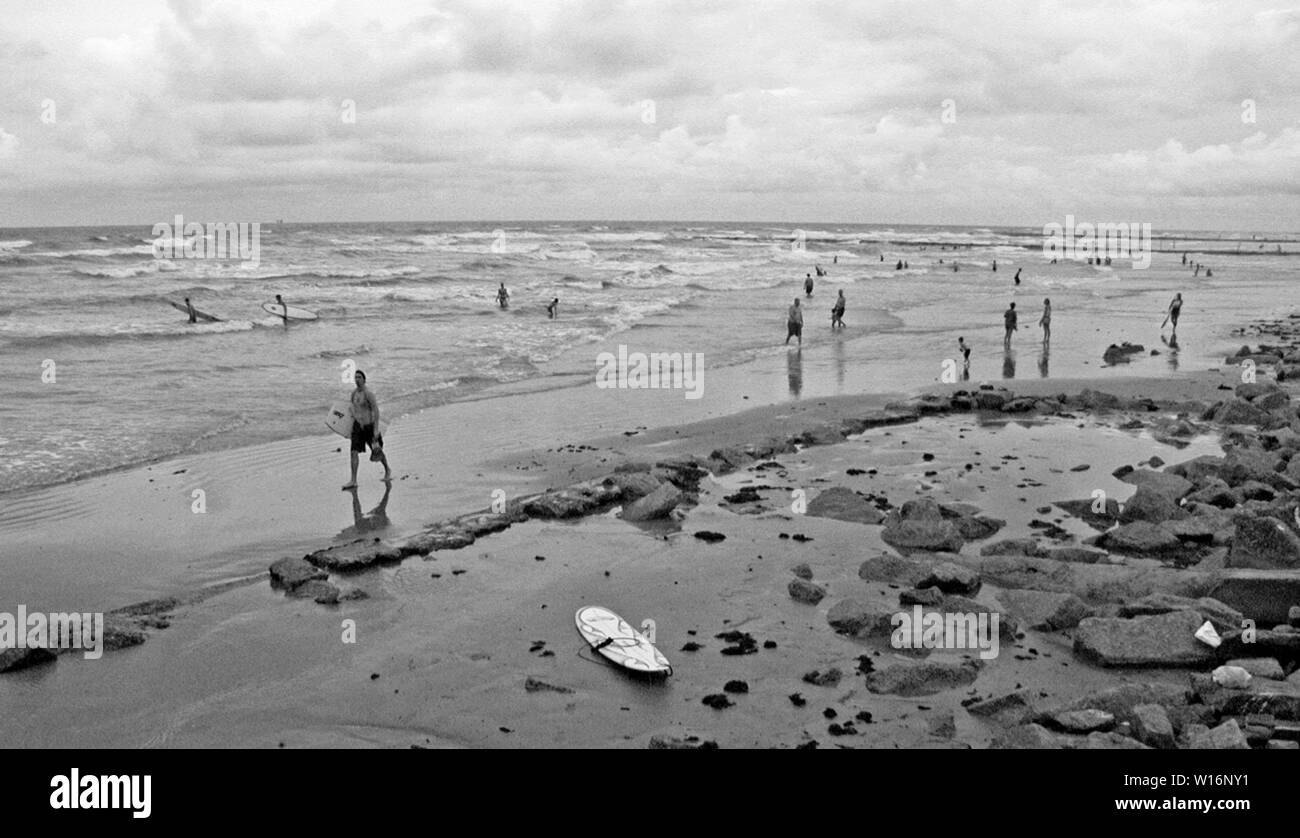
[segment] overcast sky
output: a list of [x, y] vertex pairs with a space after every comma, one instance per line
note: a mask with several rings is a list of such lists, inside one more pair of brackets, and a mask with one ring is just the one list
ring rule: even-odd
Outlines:
[[193, 221], [292, 220], [688, 219], [1041, 225], [1054, 220], [1147, 221], [1159, 227], [1296, 231], [1300, 207], [1300, 10], [1265, 2], [807, 2], [700, 0], [478, 2], [474, 0], [366, 0], [362, 2], [242, 2], [238, 0], [0, 0], [0, 225], [152, 223], [183, 213]]

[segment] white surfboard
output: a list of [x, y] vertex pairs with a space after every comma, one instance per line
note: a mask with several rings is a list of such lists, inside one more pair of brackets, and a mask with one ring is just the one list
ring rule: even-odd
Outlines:
[[[350, 400], [345, 399], [337, 401], [331, 405], [325, 419], [326, 426], [335, 433], [346, 438], [350, 438], [353, 425]], [[381, 419], [379, 431], [381, 436], [385, 434], [389, 424]]]
[[[212, 322], [222, 322], [220, 318], [195, 309], [195, 315], [197, 319]], [[178, 302], [170, 300], [164, 300], [171, 306], [187, 314], [189, 310], [183, 302]]]
[[296, 320], [309, 321], [318, 319], [318, 315], [311, 311], [293, 306], [285, 306], [272, 302], [263, 303], [262, 308], [269, 313], [278, 317], [282, 317], [287, 316], [289, 320]]
[[645, 635], [634, 629], [621, 617], [608, 609], [598, 606], [585, 606], [576, 612], [575, 623], [583, 638], [601, 655], [616, 665], [638, 673], [653, 675], [671, 675], [672, 668], [668, 661]]

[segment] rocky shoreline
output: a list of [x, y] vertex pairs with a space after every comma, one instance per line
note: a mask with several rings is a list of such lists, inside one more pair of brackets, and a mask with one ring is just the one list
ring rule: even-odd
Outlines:
[[[106, 650], [138, 645], [182, 607], [230, 588], [267, 578], [275, 589], [331, 607], [366, 594], [345, 581], [356, 572], [417, 557], [432, 559], [526, 521], [574, 520], [621, 508], [622, 518], [647, 526], [679, 526], [713, 485], [703, 481], [745, 471], [763, 481], [723, 496], [718, 506], [742, 516], [783, 512], [765, 479], [783, 474], [783, 460], [814, 447], [843, 445], [875, 429], [967, 416], [982, 421], [1103, 420], [1123, 430], [1143, 430], [1163, 444], [1179, 448], [1207, 435], [1217, 435], [1224, 454], [1168, 464], [1156, 457], [1115, 469], [1114, 476], [1136, 489], [1124, 502], [1108, 497], [1064, 498], [1036, 510], [1041, 516], [1062, 515], [1086, 524], [1095, 534], [1081, 540], [1058, 523], [1034, 519], [1035, 538], [994, 538], [1007, 522], [982, 513], [978, 506], [920, 497], [896, 505], [882, 495], [843, 486], [824, 487], [801, 514], [869, 527], [892, 550], [860, 562], [857, 591], [817, 580], [807, 564], [793, 567], [787, 594], [798, 606], [824, 607], [826, 628], [864, 652], [857, 665], [814, 670], [803, 678], [812, 687], [833, 687], [857, 678], [868, 694], [910, 698], [940, 696], [984, 727], [993, 747], [1300, 748], [1300, 567], [1300, 417], [1291, 390], [1300, 380], [1300, 351], [1266, 344], [1226, 359], [1247, 378], [1212, 403], [1119, 396], [1086, 387], [1076, 393], [1034, 394], [990, 386], [931, 393], [856, 415], [697, 454], [650, 460], [625, 458], [601, 477], [512, 499], [499, 506], [438, 522], [401, 541], [366, 539], [277, 560], [266, 575], [116, 610], [106, 617]], [[912, 653], [885, 665], [894, 614], [915, 607], [922, 613], [997, 614], [999, 637], [1016, 653], [995, 658]], [[991, 695], [971, 688], [990, 671], [1038, 656], [1030, 644], [1045, 639], [1069, 649], [1078, 664], [1117, 674], [1113, 685], [1067, 702], [1048, 704], [1033, 682]], [[0, 657], [0, 672], [52, 661], [51, 650], [9, 650]], [[651, 747], [710, 747], [715, 740], [692, 733], [656, 735]], [[930, 731], [933, 746], [970, 747], [974, 738], [955, 734], [949, 719]], [[856, 730], [854, 719], [839, 719], [826, 728], [838, 741]], [[704, 697], [723, 710], [738, 687]], [[699, 530], [695, 537], [713, 544], [725, 535]], [[1180, 683], [1169, 683], [1170, 670], [1185, 671]]]

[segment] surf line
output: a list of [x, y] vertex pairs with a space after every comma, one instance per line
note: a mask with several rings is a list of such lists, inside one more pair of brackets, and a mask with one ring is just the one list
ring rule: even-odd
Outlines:
[[602, 352], [597, 355], [596, 386], [602, 389], [683, 389], [687, 400], [695, 400], [702, 397], [704, 356], [700, 353], [629, 352], [626, 344], [619, 344], [618, 353]]

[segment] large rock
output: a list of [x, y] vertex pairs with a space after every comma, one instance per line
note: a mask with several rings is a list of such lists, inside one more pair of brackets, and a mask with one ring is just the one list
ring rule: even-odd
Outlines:
[[347, 544], [335, 546], [314, 552], [305, 556], [305, 560], [319, 568], [333, 572], [344, 573], [362, 570], [378, 564], [398, 562], [403, 558], [403, 549], [377, 539], [362, 539]]
[[1221, 471], [1226, 462], [1226, 458], [1221, 456], [1207, 455], [1202, 455], [1187, 461], [1166, 467], [1163, 473], [1181, 476], [1199, 485], [1212, 478], [1219, 477]]
[[1162, 592], [1157, 592], [1120, 606], [1118, 613], [1119, 617], [1128, 618], [1164, 614], [1176, 611], [1193, 611], [1212, 623], [1220, 633], [1241, 629], [1243, 614], [1237, 610], [1213, 598], [1203, 597], [1195, 599]]
[[1123, 525], [1104, 535], [1104, 546], [1109, 550], [1127, 555], [1158, 558], [1170, 558], [1183, 552], [1182, 543], [1174, 534], [1158, 525], [1145, 521], [1137, 521]]
[[671, 483], [664, 483], [649, 494], [625, 506], [622, 513], [623, 520], [635, 522], [666, 518], [681, 501], [683, 496], [681, 491]]
[[1175, 503], [1194, 489], [1195, 485], [1188, 479], [1178, 474], [1167, 471], [1156, 471], [1145, 469], [1136, 469], [1120, 478], [1122, 481], [1168, 498]]
[[965, 542], [959, 529], [953, 522], [946, 520], [901, 520], [885, 527], [881, 534], [883, 540], [905, 554], [915, 551], [940, 552], [959, 552]]
[[1023, 589], [1012, 589], [999, 592], [998, 599], [1006, 609], [1031, 629], [1046, 631], [1058, 631], [1073, 628], [1083, 619], [1092, 615], [1093, 609], [1073, 594]]
[[985, 545], [980, 550], [980, 556], [1017, 556], [1046, 557], [1047, 551], [1033, 538], [1017, 538], [1004, 540]]
[[292, 589], [308, 581], [328, 578], [328, 574], [303, 558], [280, 558], [269, 567], [272, 586]]
[[873, 693], [897, 695], [907, 697], [931, 695], [946, 690], [965, 687], [976, 681], [981, 666], [975, 661], [966, 661], [959, 663], [922, 661], [914, 663], [901, 663], [892, 665], [868, 674], [866, 680], [867, 689]]
[[918, 560], [889, 555], [883, 555], [865, 560], [859, 568], [858, 574], [861, 579], [868, 581], [909, 584], [913, 586], [928, 574], [933, 562], [924, 560]]
[[622, 472], [613, 475], [605, 481], [618, 488], [624, 501], [632, 501], [650, 494], [662, 485], [660, 480], [647, 472]]
[[1055, 561], [1082, 564], [1090, 564], [1105, 563], [1109, 562], [1109, 556], [1105, 551], [1092, 548], [1076, 547], [1062, 547], [1048, 550], [1046, 558]]
[[1269, 418], [1269, 414], [1242, 399], [1235, 398], [1222, 403], [1215, 408], [1211, 416], [1213, 421], [1223, 424], [1256, 425], [1263, 423]]
[[846, 599], [837, 603], [828, 610], [827, 620], [831, 627], [838, 633], [858, 638], [889, 636], [893, 631], [892, 614], [877, 612], [866, 604], [854, 599]]
[[[15, 671], [38, 665], [55, 661], [56, 657], [55, 653], [45, 648], [26, 648], [7, 648], [0, 652], [0, 673]], [[24, 630], [23, 626], [17, 630]]]
[[884, 514], [878, 510], [876, 506], [849, 488], [841, 487], [833, 487], [820, 493], [807, 505], [806, 515], [866, 524], [879, 524], [884, 518]]
[[1242, 514], [1235, 519], [1235, 532], [1226, 562], [1228, 568], [1279, 569], [1300, 569], [1300, 538], [1286, 525], [1274, 518]]
[[790, 596], [797, 601], [812, 605], [818, 604], [826, 595], [826, 589], [822, 586], [807, 580], [799, 578], [795, 578], [788, 584], [787, 589]]
[[1212, 649], [1195, 639], [1194, 634], [1204, 620], [1201, 615], [1193, 611], [1176, 611], [1165, 614], [1131, 619], [1090, 617], [1081, 621], [1075, 633], [1074, 650], [1080, 657], [1103, 666], [1112, 667], [1134, 666], [1155, 667], [1199, 667], [1213, 662], [1216, 656]]
[[1125, 502], [1120, 517], [1121, 523], [1130, 523], [1136, 521], [1144, 521], [1158, 523], [1186, 518], [1188, 514], [1176, 501], [1166, 494], [1147, 486], [1140, 486], [1135, 494]]
[[1158, 704], [1144, 704], [1133, 707], [1133, 719], [1132, 726], [1135, 737], [1140, 741], [1153, 748], [1164, 749], [1172, 749], [1176, 747], [1174, 729], [1165, 708]]
[[1242, 612], [1244, 616], [1268, 624], [1286, 623], [1290, 606], [1300, 603], [1300, 573], [1284, 570], [1247, 570], [1227, 570], [1217, 576], [1214, 584], [1207, 594]]
[[1119, 505], [1117, 500], [1113, 498], [1107, 498], [1099, 508], [1096, 500], [1088, 499], [1057, 501], [1053, 504], [1066, 512], [1082, 520], [1094, 529], [1101, 531], [1107, 530], [1117, 522], [1119, 514]]
[[904, 521], [940, 521], [945, 517], [939, 504], [931, 498], [920, 498], [905, 502], [899, 510], [899, 518]]
[[953, 594], [972, 595], [977, 594], [981, 586], [981, 580], [979, 574], [969, 568], [949, 562], [943, 562], [936, 565], [916, 584], [916, 588], [936, 588], [945, 593]]

